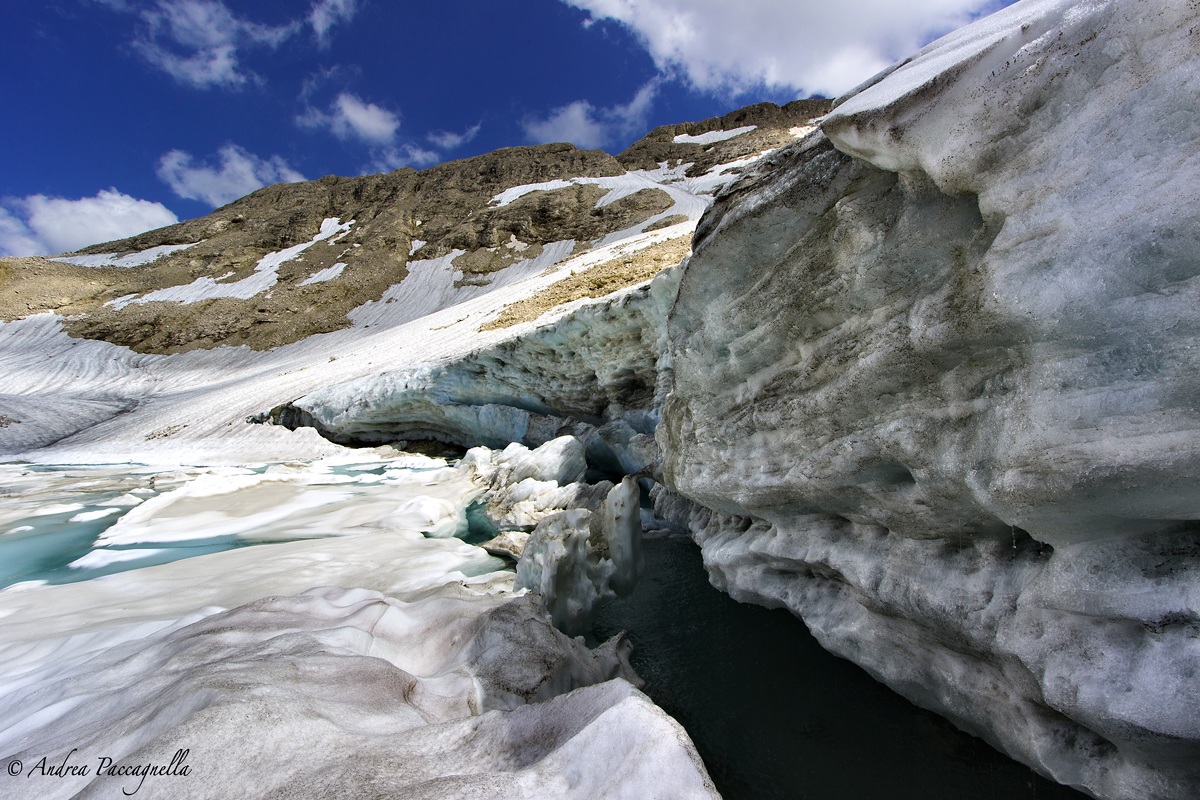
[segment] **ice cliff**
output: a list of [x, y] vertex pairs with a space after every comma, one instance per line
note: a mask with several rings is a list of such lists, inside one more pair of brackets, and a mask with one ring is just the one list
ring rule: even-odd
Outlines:
[[[1200, 14], [1194, 2], [1022, 2], [937, 42], [840, 100], [814, 135], [755, 164], [700, 220], [690, 261], [623, 308], [609, 302], [419, 374], [410, 369], [309, 395], [296, 403], [330, 431], [423, 430], [458, 442], [521, 441], [534, 446], [566, 431], [594, 445], [626, 426], [622, 445], [588, 450], [588, 463], [656, 480], [657, 513], [692, 528], [713, 582], [739, 600], [789, 608], [833, 651], [856, 662], [893, 688], [1059, 781], [1105, 798], [1186, 798], [1200, 788], [1200, 532], [1197, 304], [1200, 287], [1200, 121], [1195, 112]], [[553, 517], [568, 528], [544, 537], [569, 569], [588, 574], [579, 521]]]
[[689, 514], [713, 581], [740, 600], [787, 607], [803, 618], [825, 646], [863, 666], [885, 683], [1056, 779], [1104, 797], [1193, 798], [1200, 786], [1200, 491], [1200, 415], [1196, 401], [1200, 366], [1200, 117], [1196, 114], [1200, 13], [1195, 2], [1021, 2], [930, 46], [840, 101], [816, 133], [733, 186], [702, 219], [669, 321], [671, 384], [659, 432], [666, 484], [697, 505]]

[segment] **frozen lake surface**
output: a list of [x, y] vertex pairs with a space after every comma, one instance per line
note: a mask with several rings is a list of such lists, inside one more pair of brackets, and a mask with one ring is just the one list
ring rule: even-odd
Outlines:
[[67, 583], [252, 545], [400, 530], [415, 531], [437, 538], [470, 536], [467, 508], [479, 490], [443, 461], [416, 456], [355, 460], [351, 457], [242, 467], [173, 468], [115, 465], [86, 466], [0, 465], [0, 492], [6, 500], [0, 513], [0, 589], [17, 583]]

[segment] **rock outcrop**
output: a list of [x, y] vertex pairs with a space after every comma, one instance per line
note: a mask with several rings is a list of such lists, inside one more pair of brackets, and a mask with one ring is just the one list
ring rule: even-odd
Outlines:
[[1200, 17], [1194, 2], [1021, 2], [930, 46], [839, 102], [816, 135], [776, 155], [723, 195], [701, 223], [669, 321], [672, 385], [659, 431], [666, 484], [697, 505], [688, 511], [713, 581], [739, 599], [792, 609], [828, 648], [860, 664], [898, 691], [1054, 778], [1103, 797], [1186, 798], [1200, 790], [1200, 528], [1197, 312], [1200, 286], [1200, 120], [1186, 108], [1200, 87], [1195, 65]]

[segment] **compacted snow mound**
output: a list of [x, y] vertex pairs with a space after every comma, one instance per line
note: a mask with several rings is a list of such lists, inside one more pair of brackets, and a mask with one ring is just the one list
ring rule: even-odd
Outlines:
[[1200, 356], [1200, 118], [1188, 109], [1200, 90], [1196, 58], [1200, 8], [1172, 0], [1065, 2], [1022, 2], [938, 42], [841, 102], [812, 136], [773, 156], [720, 199], [703, 221], [668, 324], [674, 377], [659, 433], [667, 482], [709, 512], [692, 514], [711, 576], [737, 599], [791, 607], [830, 649], [854, 660], [916, 702], [937, 710], [1055, 779], [1107, 798], [1192, 798], [1200, 792], [1200, 491], [1200, 420], [1196, 403]]
[[[634, 797], [653, 776], [665, 780], [661, 797], [717, 797], [683, 729], [630, 685], [638, 680], [628, 666], [629, 643], [620, 636], [592, 650], [554, 629], [535, 596], [513, 596], [511, 572], [497, 570], [501, 562], [462, 542], [397, 531], [238, 549], [67, 585], [17, 586], [1, 592], [0, 757], [8, 766], [7, 797], [128, 796], [203, 798], [289, 796]], [[147, 776], [97, 771], [104, 758], [129, 770], [146, 764], [167, 767], [181, 752], [188, 772]], [[38, 766], [66, 764], [89, 769], [47, 776]]]

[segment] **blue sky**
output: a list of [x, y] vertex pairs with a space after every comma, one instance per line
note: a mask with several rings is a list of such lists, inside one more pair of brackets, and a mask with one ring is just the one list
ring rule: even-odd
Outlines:
[[999, 0], [547, 0], [43, 0], [9, 4], [0, 34], [1, 96], [7, 124], [0, 125], [0, 255], [53, 254], [204, 214], [262, 185], [289, 180], [423, 167], [508, 146], [560, 140], [617, 152], [655, 125], [714, 116], [753, 102], [839, 94], [935, 37], [1012, 1]]

